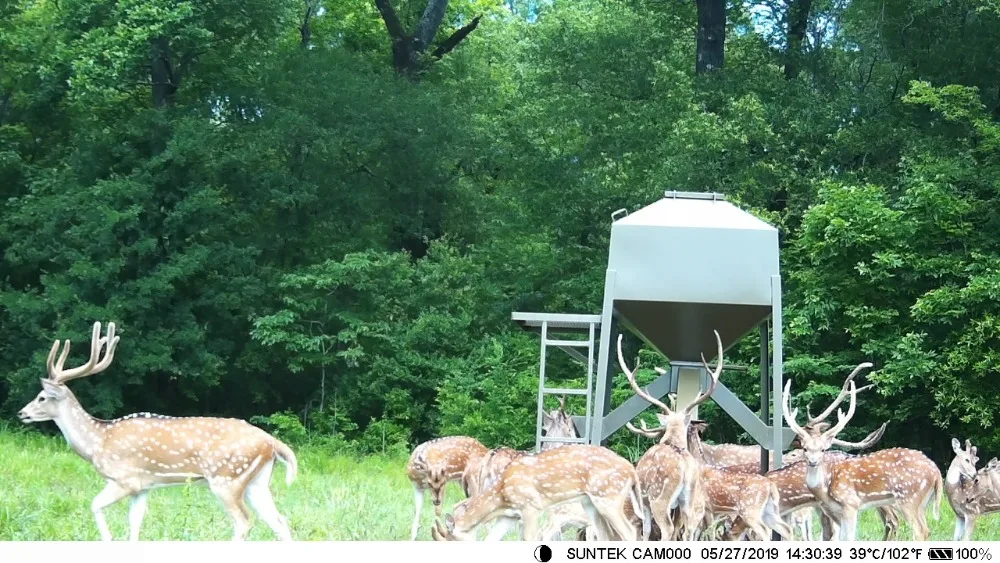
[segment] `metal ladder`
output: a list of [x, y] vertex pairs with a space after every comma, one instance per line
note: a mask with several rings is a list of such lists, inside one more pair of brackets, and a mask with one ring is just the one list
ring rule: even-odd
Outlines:
[[[547, 321], [541, 321], [541, 350], [537, 407], [536, 436], [536, 451], [540, 450], [542, 443], [553, 442], [569, 444], [589, 444], [593, 406], [593, 395], [595, 368], [595, 340], [600, 319], [597, 318], [586, 323], [588, 336], [587, 340], [562, 339], [550, 338], [550, 327]], [[542, 435], [542, 427], [544, 408], [545, 395], [586, 396], [586, 409], [585, 422], [582, 436], [577, 438], [559, 437], [550, 438]], [[587, 373], [586, 388], [552, 388], [546, 386], [546, 365], [547, 351], [550, 346], [561, 349], [575, 359], [586, 364]], [[552, 328], [553, 333], [568, 329]], [[586, 355], [581, 353], [581, 348], [586, 348]]]

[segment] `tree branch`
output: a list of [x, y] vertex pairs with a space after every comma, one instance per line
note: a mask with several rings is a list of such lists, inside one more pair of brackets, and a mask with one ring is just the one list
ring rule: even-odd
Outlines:
[[420, 48], [423, 49], [430, 45], [444, 17], [448, 2], [448, 0], [429, 0], [428, 4], [423, 14], [414, 34], [415, 38], [420, 42]]
[[308, 48], [311, 37], [311, 29], [310, 22], [316, 8], [317, 0], [305, 0], [306, 8], [307, 8], [303, 20], [303, 22], [299, 29], [301, 38], [300, 45], [303, 48]]
[[482, 16], [476, 16], [470, 23], [457, 30], [437, 47], [433, 53], [433, 57], [440, 59], [451, 51], [473, 31], [477, 28]]
[[405, 38], [406, 33], [393, 8], [389, 0], [374, 0], [375, 4], [392, 39], [398, 41]]

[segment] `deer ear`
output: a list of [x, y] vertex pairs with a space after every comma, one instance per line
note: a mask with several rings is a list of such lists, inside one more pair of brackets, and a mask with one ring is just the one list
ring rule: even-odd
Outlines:
[[952, 438], [952, 446], [953, 450], [956, 454], [960, 454], [963, 453], [962, 450], [960, 441], [956, 438]]
[[452, 514], [446, 514], [445, 521], [448, 533], [454, 532], [455, 523]]
[[544, 411], [543, 410], [542, 415], [543, 425], [547, 426], [552, 424], [553, 422], [553, 418], [548, 412]]
[[64, 399], [66, 396], [66, 388], [61, 384], [59, 384], [47, 379], [41, 379], [41, 384], [46, 394], [58, 400]]
[[667, 416], [668, 415], [666, 415], [662, 413], [656, 413], [656, 416], [658, 421], [661, 426], [666, 426], [669, 420]]

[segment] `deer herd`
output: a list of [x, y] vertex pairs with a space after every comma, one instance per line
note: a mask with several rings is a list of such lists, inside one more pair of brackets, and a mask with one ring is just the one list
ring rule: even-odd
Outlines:
[[[857, 443], [839, 438], [856, 412], [856, 395], [871, 386], [858, 388], [853, 379], [872, 364], [862, 363], [847, 378], [836, 400], [816, 417], [809, 412], [800, 426], [798, 409], [791, 408], [791, 382], [786, 383], [782, 397], [784, 419], [795, 434], [798, 447], [782, 456], [782, 468], [760, 474], [760, 447], [701, 442], [706, 424], [694, 418], [694, 409], [711, 397], [723, 369], [723, 346], [717, 331], [718, 362], [714, 370], [701, 358], [710, 378], [706, 389], [681, 408], [671, 394], [671, 406], [645, 391], [636, 381], [637, 362], [630, 370], [622, 353], [622, 337], [617, 338], [618, 361], [634, 393], [658, 409], [658, 427], [626, 425], [631, 432], [655, 441], [635, 464], [602, 446], [544, 440], [539, 452], [488, 448], [472, 437], [448, 436], [419, 444], [410, 457], [405, 470], [414, 490], [414, 510], [410, 539], [418, 538], [425, 492], [430, 491], [436, 516], [430, 535], [436, 540], [475, 540], [483, 530], [487, 540], [499, 540], [517, 526], [523, 540], [558, 540], [571, 531], [578, 540], [771, 540], [773, 533], [785, 539], [817, 539], [812, 518], [818, 515], [822, 539], [856, 540], [860, 512], [874, 507], [884, 525], [884, 540], [896, 540], [904, 520], [915, 540], [928, 540], [927, 508], [937, 520], [944, 494], [957, 515], [953, 539], [970, 540], [978, 517], [1000, 511], [1000, 462], [995, 458], [978, 470], [977, 449], [968, 441], [951, 440], [955, 456], [943, 478], [936, 465], [920, 451], [893, 447], [858, 456], [843, 450], [868, 450], [883, 437], [885, 424]], [[142, 413], [105, 421], [88, 415], [66, 384], [72, 380], [100, 373], [111, 365], [119, 339], [111, 322], [102, 336], [100, 323], [94, 323], [88, 362], [66, 370], [70, 341], [54, 343], [46, 361], [48, 377], [41, 380], [42, 391], [17, 414], [23, 423], [54, 421], [73, 450], [92, 465], [107, 483], [90, 505], [102, 540], [112, 540], [103, 509], [129, 498], [129, 540], [138, 540], [149, 490], [194, 482], [206, 483], [234, 522], [233, 540], [242, 540], [251, 528], [248, 503], [280, 540], [292, 540], [288, 520], [278, 511], [271, 496], [270, 481], [275, 460], [286, 466], [285, 481], [290, 486], [297, 474], [296, 456], [285, 443], [243, 420], [202, 417], [173, 417]], [[563, 398], [557, 410], [543, 414], [543, 433], [550, 438], [578, 438]], [[449, 483], [459, 483], [466, 497], [443, 516], [444, 491]], [[839, 406], [847, 400], [846, 414]]]

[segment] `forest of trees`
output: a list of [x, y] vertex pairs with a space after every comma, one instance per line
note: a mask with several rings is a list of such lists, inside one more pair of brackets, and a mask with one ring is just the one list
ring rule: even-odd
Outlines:
[[[612, 211], [643, 208], [668, 190], [717, 191], [781, 229], [786, 367], [803, 404], [829, 401], [855, 363], [874, 362], [848, 439], [889, 420], [883, 444], [922, 448], [940, 461], [949, 456], [951, 436], [973, 439], [985, 456], [1000, 453], [1000, 436], [992, 430], [1000, 406], [1000, 0], [282, 0], [0, 0], [0, 401], [0, 417], [13, 427], [13, 414], [36, 394], [53, 338], [69, 338], [81, 363], [93, 321], [116, 321], [121, 339], [111, 370], [71, 386], [93, 415], [109, 417], [137, 411], [240, 416], [338, 439], [371, 449], [453, 433], [473, 434], [489, 445], [527, 446], [534, 438], [538, 340], [509, 321], [512, 311], [599, 312]], [[706, 407], [710, 440], [747, 440], [722, 414]], [[756, 373], [723, 376], [753, 405]], [[752, 365], [759, 345], [749, 336], [726, 360]], [[625, 379], [617, 378], [615, 402], [630, 396]], [[614, 443], [624, 448], [637, 439], [622, 431]], [[648, 355], [646, 368], [665, 360]]]

